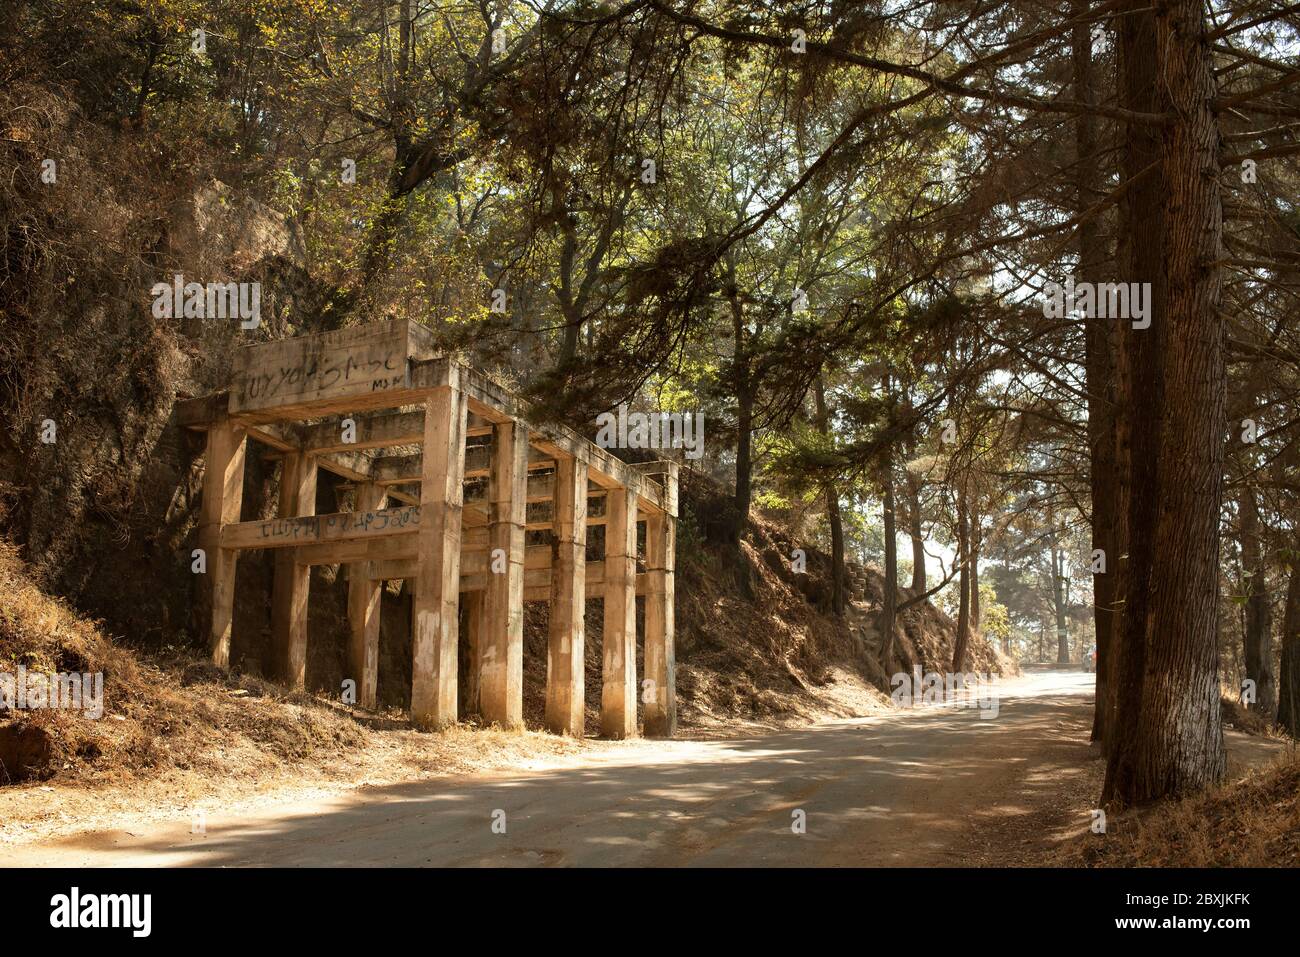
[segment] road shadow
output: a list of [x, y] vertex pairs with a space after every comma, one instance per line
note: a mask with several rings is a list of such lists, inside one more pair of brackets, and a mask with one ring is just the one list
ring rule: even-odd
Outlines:
[[206, 836], [164, 830], [153, 838], [115, 838], [110, 850], [101, 834], [72, 837], [55, 846], [91, 852], [91, 862], [156, 866], [509, 866], [842, 865], [846, 866], [960, 864], [953, 851], [995, 806], [1001, 815], [1030, 812], [1091, 757], [1080, 727], [1091, 701], [1080, 694], [1026, 694], [1005, 697], [997, 718], [983, 719], [973, 709], [923, 708], [875, 719], [861, 719], [719, 741], [672, 742], [651, 750], [642, 764], [637, 756], [529, 773], [438, 779], [369, 788], [341, 799], [304, 807], [288, 805], [229, 821], [209, 811]]

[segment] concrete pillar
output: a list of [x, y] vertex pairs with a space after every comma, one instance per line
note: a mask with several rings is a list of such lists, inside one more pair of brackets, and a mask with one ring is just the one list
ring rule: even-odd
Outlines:
[[[357, 682], [357, 702], [362, 708], [374, 709], [377, 702], [377, 680], [381, 598], [383, 582], [371, 579], [371, 562], [357, 562], [348, 565], [348, 610], [350, 630], [348, 648], [348, 677]], [[355, 508], [357, 512], [371, 512], [384, 508], [386, 494], [382, 487], [372, 483], [364, 483], [357, 486]]]
[[489, 483], [489, 506], [488, 569], [484, 629], [481, 639], [481, 677], [480, 698], [483, 721], [509, 728], [523, 727], [523, 598], [528, 461], [528, 428], [514, 421], [495, 425]]
[[207, 579], [200, 591], [201, 598], [200, 621], [208, 636], [208, 644], [212, 660], [219, 667], [228, 668], [232, 628], [234, 591], [238, 551], [220, 549], [220, 535], [223, 524], [239, 523], [242, 504], [246, 442], [246, 432], [223, 418], [212, 424], [207, 434], [199, 525], [199, 547], [204, 551]]
[[465, 607], [465, 641], [463, 645], [467, 653], [467, 659], [459, 663], [461, 684], [460, 688], [462, 715], [482, 715], [480, 683], [481, 669], [481, 642], [484, 629], [483, 622], [485, 611], [485, 592], [480, 590], [469, 592], [462, 592], [460, 598]]
[[584, 642], [587, 463], [573, 458], [561, 458], [557, 462], [554, 490], [553, 541], [548, 646], [545, 724], [552, 732], [582, 737], [584, 732]]
[[676, 728], [674, 616], [675, 519], [666, 513], [657, 513], [647, 516], [646, 524], [645, 650], [645, 677], [648, 683], [643, 694], [645, 735], [655, 737], [672, 737]]
[[[276, 549], [274, 557], [274, 578], [272, 600], [272, 640], [276, 674], [283, 683], [293, 690], [302, 690], [305, 686], [305, 676], [310, 567], [296, 563], [296, 550], [291, 548]], [[278, 513], [280, 519], [315, 515], [317, 474], [315, 458], [294, 452], [286, 454], [282, 461]]]
[[451, 384], [436, 389], [426, 402], [420, 518], [412, 611], [413, 645], [411, 719], [418, 727], [433, 729], [448, 726], [457, 720], [457, 661], [460, 554], [465, 446], [468, 407], [453, 368]]
[[634, 489], [612, 488], [607, 491], [606, 504], [604, 610], [603, 625], [601, 730], [606, 737], [615, 738], [635, 737], [637, 730], [636, 693], [636, 528], [638, 495]]

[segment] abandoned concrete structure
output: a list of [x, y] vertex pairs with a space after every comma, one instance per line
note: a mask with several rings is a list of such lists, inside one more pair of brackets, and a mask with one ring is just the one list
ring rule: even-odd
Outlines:
[[[608, 737], [637, 734], [637, 694], [642, 697], [646, 735], [671, 736], [676, 722], [673, 618], [677, 466], [669, 461], [629, 465], [565, 427], [529, 424], [516, 397], [477, 371], [433, 353], [430, 332], [418, 324], [391, 319], [337, 332], [247, 346], [235, 358], [229, 391], [181, 403], [180, 424], [207, 432], [199, 534], [208, 567], [204, 601], [212, 661], [223, 667], [229, 663], [236, 563], [242, 550], [276, 548], [272, 625], [275, 676], [291, 687], [304, 687], [310, 565], [344, 564], [349, 581], [349, 668], [361, 707], [374, 707], [377, 687], [380, 589], [385, 580], [406, 579], [412, 584], [412, 719], [423, 728], [455, 723], [464, 691], [485, 720], [509, 727], [522, 726], [524, 601], [550, 602], [545, 720], [550, 731], [583, 734], [584, 608], [587, 596], [603, 598], [601, 730]], [[250, 438], [282, 457], [277, 520], [240, 522], [245, 455]], [[317, 469], [329, 470], [350, 482], [355, 506], [350, 512], [314, 515]], [[640, 687], [636, 675], [636, 595], [644, 596], [644, 677]], [[587, 563], [587, 530], [604, 527], [604, 561]], [[644, 571], [638, 572], [638, 521], [645, 522]], [[528, 547], [530, 533], [549, 531], [550, 543]], [[459, 634], [460, 601], [466, 601], [466, 641]], [[472, 658], [468, 670], [458, 668], [462, 645]], [[470, 676], [466, 689], [458, 689], [458, 669]]]

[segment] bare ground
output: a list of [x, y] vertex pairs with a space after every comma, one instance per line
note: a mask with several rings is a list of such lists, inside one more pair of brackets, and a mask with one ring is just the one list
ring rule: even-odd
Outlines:
[[[433, 737], [432, 748], [458, 746], [496, 755], [472, 773], [397, 780], [396, 773], [373, 777], [359, 786], [296, 787], [237, 799], [205, 794], [206, 834], [191, 834], [192, 795], [150, 812], [129, 805], [94, 809], [58, 803], [37, 827], [5, 826], [6, 862], [12, 865], [132, 866], [351, 865], [719, 865], [723, 866], [840, 865], [926, 866], [1048, 863], [1065, 844], [1088, 830], [1101, 765], [1087, 743], [1092, 676], [1056, 671], [1006, 681], [997, 718], [983, 719], [973, 709], [925, 708], [779, 730], [666, 742], [566, 742], [543, 735], [458, 732]], [[1278, 742], [1229, 734], [1237, 765], [1265, 762], [1285, 750]], [[42, 799], [11, 794], [0, 813], [8, 823], [15, 801]], [[394, 765], [391, 755], [378, 754], [374, 770]], [[803, 812], [807, 833], [795, 833], [796, 812]], [[505, 833], [494, 832], [493, 821], [505, 821]]]
[[[382, 787], [493, 772], [527, 772], [570, 765], [576, 760], [599, 760], [605, 755], [624, 755], [632, 764], [659, 745], [644, 739], [620, 742], [588, 737], [580, 740], [535, 731], [513, 732], [464, 724], [435, 735], [412, 730], [403, 716], [374, 719], [368, 728], [357, 728], [361, 743], [345, 747], [312, 749], [300, 758], [269, 761], [262, 748], [235, 734], [209, 744], [213, 753], [185, 767], [167, 767], [152, 774], [79, 776], [67, 775], [0, 788], [0, 847], [47, 841], [69, 834], [121, 828], [139, 832], [178, 821], [190, 822], [195, 814], [240, 814], [296, 802], [320, 800]], [[764, 720], [702, 715], [679, 730], [679, 739], [718, 739], [810, 724], [814, 716], [859, 716], [889, 709], [878, 692], [851, 671], [834, 667], [827, 683], [803, 696], [802, 706]], [[301, 694], [302, 706], [276, 701], [272, 719], [284, 721], [284, 712], [300, 708], [302, 721], [353, 722], [347, 710]], [[199, 690], [210, 700], [221, 701], [222, 693], [207, 683]], [[256, 703], [242, 697], [228, 706], [247, 708]]]

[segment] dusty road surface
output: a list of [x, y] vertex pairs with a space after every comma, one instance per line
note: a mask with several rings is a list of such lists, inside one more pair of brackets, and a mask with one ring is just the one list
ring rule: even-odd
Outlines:
[[[575, 758], [572, 765], [533, 773], [486, 774], [366, 789], [332, 800], [273, 805], [230, 816], [209, 812], [204, 835], [191, 834], [189, 822], [73, 835], [6, 849], [3, 863], [12, 866], [418, 866], [641, 865], [781, 866], [952, 865], [1017, 862], [1017, 852], [1041, 851], [1049, 835], [1085, 829], [1101, 763], [1086, 741], [1091, 719], [1092, 675], [1050, 671], [1002, 682], [997, 717], [983, 719], [975, 708], [930, 707], [727, 740], [676, 741]], [[802, 817], [805, 833], [791, 826]]]

